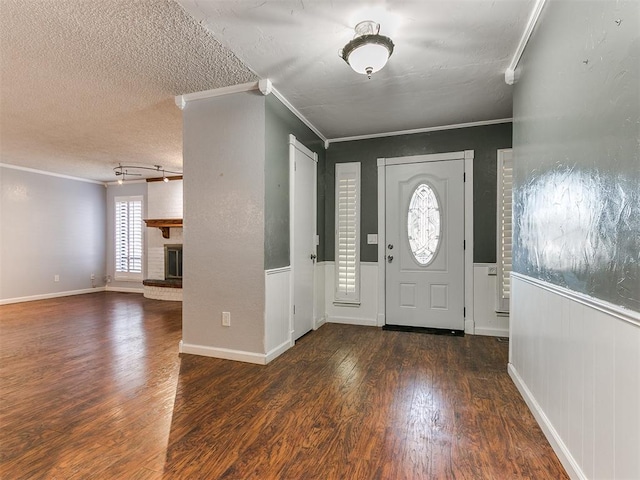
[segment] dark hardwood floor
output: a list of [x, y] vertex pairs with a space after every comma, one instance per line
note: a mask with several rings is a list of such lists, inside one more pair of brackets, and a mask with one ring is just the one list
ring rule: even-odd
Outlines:
[[136, 294], [100, 293], [0, 307], [0, 479], [522, 479], [560, 479], [568, 477], [506, 372], [508, 344], [489, 337], [453, 337], [386, 331], [375, 328], [329, 324], [302, 338], [295, 347], [265, 367], [176, 353], [181, 335], [181, 303], [147, 300]]

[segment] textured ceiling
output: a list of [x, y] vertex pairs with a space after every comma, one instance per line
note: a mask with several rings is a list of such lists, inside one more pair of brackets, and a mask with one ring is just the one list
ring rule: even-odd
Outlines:
[[[119, 164], [161, 165], [168, 170], [182, 169], [182, 120], [174, 101], [176, 95], [242, 83], [269, 77], [277, 88], [327, 139], [512, 117], [511, 87], [505, 84], [502, 76], [515, 50], [535, 0], [180, 0], [180, 4], [172, 0], [0, 0], [0, 162], [102, 181], [114, 181], [113, 167]], [[387, 67], [370, 80], [353, 72], [338, 56], [338, 51], [353, 37], [353, 26], [364, 18], [381, 22], [381, 33], [393, 37], [396, 47]]]
[[257, 77], [173, 0], [0, 0], [0, 162], [102, 181], [113, 181], [115, 177], [112, 168], [118, 164], [159, 164], [168, 169], [182, 170], [182, 114], [173, 101], [175, 95], [247, 82]]
[[[512, 117], [512, 87], [504, 83], [504, 73], [515, 52], [535, 2], [530, 0], [279, 0], [177, 0], [258, 75], [271, 79], [275, 87], [316, 127], [329, 139], [352, 136], [507, 118]], [[370, 80], [353, 72], [338, 55], [339, 50], [353, 37], [355, 24], [363, 20], [373, 20], [381, 24], [380, 33], [391, 37], [396, 46], [387, 66]]]

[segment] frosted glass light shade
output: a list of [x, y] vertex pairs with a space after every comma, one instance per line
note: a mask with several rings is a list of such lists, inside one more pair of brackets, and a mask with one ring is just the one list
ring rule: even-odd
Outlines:
[[379, 71], [386, 65], [389, 57], [389, 50], [383, 44], [367, 43], [352, 51], [346, 60], [355, 72], [362, 74], [370, 75]]
[[339, 53], [345, 62], [351, 66], [354, 71], [361, 74], [366, 74], [370, 79], [372, 74], [382, 69], [386, 64], [394, 49], [394, 44], [390, 38], [379, 34], [380, 25], [369, 20], [358, 23], [355, 28], [356, 35]]

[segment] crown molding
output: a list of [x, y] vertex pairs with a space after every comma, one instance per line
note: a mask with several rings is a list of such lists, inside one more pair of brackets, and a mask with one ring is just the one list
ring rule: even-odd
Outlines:
[[292, 113], [310, 129], [315, 134], [322, 140], [326, 149], [328, 146], [328, 139], [308, 120], [274, 87], [269, 79], [262, 79], [258, 81], [203, 91], [180, 95], [175, 97], [175, 103], [182, 111], [188, 102], [203, 99], [232, 94], [258, 90], [265, 96], [272, 94]]
[[182, 110], [185, 108], [186, 104], [191, 101], [209, 98], [256, 90], [260, 89], [260, 82], [256, 81], [242, 84], [228, 86], [204, 91], [196, 92], [180, 95], [175, 97], [175, 104]]
[[9, 164], [4, 163], [0, 163], [0, 167], [11, 169], [24, 171], [43, 175], [56, 177], [71, 180], [101, 185], [106, 187], [107, 183], [99, 181], [77, 177], [47, 171], [25, 167]]
[[329, 139], [328, 144], [343, 142], [396, 136], [421, 133], [474, 127], [492, 125], [512, 122], [513, 118], [502, 118], [504, 119], [499, 119], [464, 123], [439, 126], [414, 129], [399, 131], [379, 133]]
[[271, 91], [275, 97], [301, 121], [321, 139], [325, 146], [325, 150], [328, 146], [328, 139], [289, 102], [276, 88], [272, 88]]
[[524, 31], [513, 57], [505, 72], [505, 81], [507, 84], [512, 85], [518, 81], [519, 74], [516, 70], [522, 56], [530, 38], [542, 12], [547, 0], [537, 0]]

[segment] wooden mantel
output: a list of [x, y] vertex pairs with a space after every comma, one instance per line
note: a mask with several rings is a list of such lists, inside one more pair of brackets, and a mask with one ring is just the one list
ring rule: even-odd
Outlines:
[[162, 236], [167, 239], [170, 238], [170, 228], [183, 227], [183, 219], [146, 219], [145, 222], [148, 227], [155, 227], [159, 228], [162, 232]]

